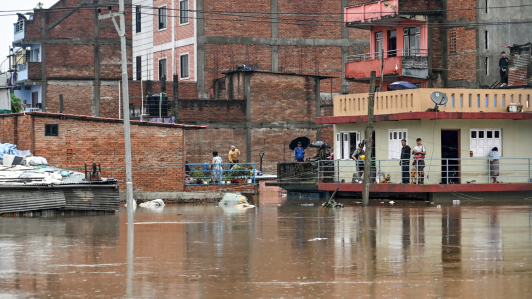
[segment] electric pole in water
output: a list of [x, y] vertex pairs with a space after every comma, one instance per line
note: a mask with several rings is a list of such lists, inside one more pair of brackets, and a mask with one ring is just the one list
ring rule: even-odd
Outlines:
[[[106, 15], [100, 15], [99, 20], [111, 18], [116, 29], [120, 37], [121, 43], [121, 53], [122, 75], [123, 108], [124, 120], [125, 159], [126, 165], [126, 192], [127, 214], [127, 219], [128, 223], [134, 223], [134, 206], [135, 204], [133, 196], [132, 169], [131, 146], [130, 126], [129, 105], [127, 61], [126, 35], [125, 16], [125, 11], [124, 0], [119, 0], [119, 13], [110, 13]], [[116, 22], [115, 17], [120, 16], [120, 27]], [[109, 6], [109, 10], [111, 10], [112, 6]]]
[[362, 197], [362, 205], [366, 207], [369, 203], [369, 190], [371, 171], [371, 159], [373, 147], [373, 139], [372, 141], [373, 129], [374, 105], [375, 90], [376, 72], [371, 70], [370, 89], [368, 101], [368, 113], [367, 126], [365, 132], [365, 142], [366, 148], [364, 166], [363, 190]]

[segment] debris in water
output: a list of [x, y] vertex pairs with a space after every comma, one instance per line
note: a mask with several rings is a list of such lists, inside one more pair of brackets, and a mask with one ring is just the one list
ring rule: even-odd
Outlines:
[[312, 239], [307, 240], [309, 241], [314, 241], [325, 240], [328, 238], [316, 238]]
[[334, 199], [334, 198], [336, 194], [339, 189], [340, 188], [336, 188], [336, 189], [328, 201], [325, 202], [321, 205], [325, 208], [343, 208], [344, 206], [343, 204], [337, 203]]
[[396, 202], [393, 201], [388, 202], [392, 205]]
[[139, 207], [149, 208], [153, 208], [164, 207], [165, 205], [163, 200], [161, 199], [155, 199], [155, 200], [144, 202], [140, 204], [139, 203]]

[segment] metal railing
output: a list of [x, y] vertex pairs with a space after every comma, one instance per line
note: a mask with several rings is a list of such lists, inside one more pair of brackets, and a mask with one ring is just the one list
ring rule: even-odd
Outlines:
[[22, 20], [20, 20], [15, 23], [14, 24], [14, 32], [15, 34], [20, 32], [24, 31], [24, 29], [25, 21], [21, 19]]
[[383, 55], [385, 58], [399, 57], [410, 56], [417, 56], [424, 57], [428, 56], [428, 49], [395, 49], [397, 50], [392, 50], [380, 52], [368, 53], [353, 55], [347, 56], [348, 62], [353, 62], [366, 61], [370, 60], [381, 59]]
[[[423, 159], [423, 163], [417, 164], [413, 159], [407, 160], [392, 159], [388, 160], [372, 160], [370, 172], [370, 183], [393, 183], [400, 184], [404, 183], [415, 184], [456, 184], [477, 183], [492, 184], [494, 178], [500, 183], [532, 183], [531, 169], [532, 165], [532, 158], [500, 158], [498, 162], [498, 176], [494, 177], [495, 171], [487, 158], [464, 158], [442, 159], [435, 158], [431, 159]], [[318, 161], [318, 178], [320, 182], [343, 183], [362, 183], [363, 176], [368, 172], [363, 169], [363, 164], [353, 160], [336, 160], [332, 161]]]
[[209, 185], [216, 184], [214, 185], [233, 184], [255, 184], [256, 174], [256, 170], [255, 163], [221, 163], [217, 164], [207, 163], [188, 163], [186, 171], [185, 184], [188, 185]]

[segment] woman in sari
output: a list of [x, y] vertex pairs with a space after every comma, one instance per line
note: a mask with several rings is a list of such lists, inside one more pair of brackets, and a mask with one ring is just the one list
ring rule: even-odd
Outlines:
[[497, 178], [499, 175], [499, 160], [500, 156], [498, 152], [498, 148], [494, 147], [488, 156], [490, 164], [490, 175], [493, 179], [493, 183], [499, 183], [497, 182]]

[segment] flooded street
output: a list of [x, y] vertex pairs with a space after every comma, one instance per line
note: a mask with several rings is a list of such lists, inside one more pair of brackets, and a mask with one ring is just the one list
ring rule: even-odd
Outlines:
[[532, 208], [527, 205], [501, 205], [463, 203], [459, 206], [445, 205], [439, 207], [421, 202], [391, 206], [373, 202], [374, 206], [365, 209], [353, 205], [337, 210], [326, 210], [319, 206], [300, 206], [293, 202], [259, 204], [257, 208], [243, 211], [211, 205], [168, 205], [162, 210], [137, 209], [135, 215], [133, 256], [128, 260], [128, 227], [125, 207], [115, 215], [106, 216], [45, 218], [0, 218], [0, 298], [56, 298], [60, 297], [153, 298], [369, 298], [523, 298], [532, 296]]

